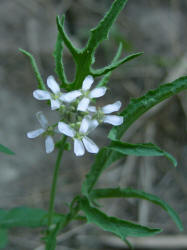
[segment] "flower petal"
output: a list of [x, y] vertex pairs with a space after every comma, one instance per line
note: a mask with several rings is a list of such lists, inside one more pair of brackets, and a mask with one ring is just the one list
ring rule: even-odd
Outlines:
[[64, 103], [65, 101], [65, 95], [67, 94], [61, 93], [60, 97], [59, 95], [59, 100], [63, 101]]
[[74, 129], [73, 129], [67, 124], [63, 122], [59, 122], [58, 124], [58, 128], [60, 132], [70, 137], [74, 137], [76, 133]]
[[54, 78], [53, 76], [49, 76], [47, 79], [47, 85], [51, 90], [54, 94], [56, 94], [60, 92], [60, 88], [58, 84]]
[[99, 124], [99, 122], [95, 119], [93, 120], [91, 120], [89, 124], [89, 127], [87, 132], [88, 134], [92, 132]]
[[97, 110], [95, 106], [89, 106], [88, 109], [88, 111], [95, 113]]
[[123, 117], [122, 116], [112, 115], [108, 115], [104, 116], [103, 122], [106, 123], [113, 124], [111, 125], [117, 126], [122, 124], [123, 122]]
[[42, 111], [40, 111], [36, 113], [36, 117], [40, 124], [42, 128], [46, 130], [47, 129], [49, 125], [47, 120]]
[[34, 130], [27, 133], [27, 137], [31, 139], [38, 137], [40, 135], [46, 131], [42, 128], [39, 129], [35, 130]]
[[103, 96], [106, 92], [107, 88], [105, 87], [98, 87], [96, 88], [95, 88], [91, 91], [89, 95], [91, 99], [92, 98], [97, 98]]
[[82, 85], [82, 89], [85, 91], [89, 90], [91, 87], [94, 81], [93, 77], [90, 75], [88, 75], [84, 80]]
[[46, 152], [47, 154], [52, 152], [54, 149], [54, 141], [52, 137], [53, 136], [47, 136], [45, 140], [45, 144]]
[[79, 102], [77, 109], [77, 110], [82, 111], [86, 111], [90, 102], [90, 99], [85, 97]]
[[121, 102], [120, 101], [116, 101], [115, 103], [107, 105], [102, 108], [102, 110], [104, 114], [108, 114], [119, 110], [121, 106]]
[[62, 98], [63, 98], [63, 101], [68, 102], [69, 102], [69, 103], [74, 101], [75, 99], [76, 101], [76, 98], [82, 95], [81, 91], [77, 90], [75, 90], [70, 92], [69, 92], [65, 94], [64, 94]]
[[51, 110], [54, 110], [59, 109], [61, 104], [59, 100], [57, 100], [51, 99]]
[[50, 93], [48, 91], [42, 90], [37, 90], [33, 91], [33, 96], [35, 99], [42, 100], [47, 100], [51, 99]]
[[97, 145], [89, 138], [85, 136], [82, 140], [87, 151], [91, 153], [98, 153], [99, 149]]
[[79, 132], [83, 134], [86, 134], [88, 130], [89, 126], [90, 119], [89, 121], [89, 119], [85, 117], [84, 119], [83, 117], [83, 119], [80, 126]]
[[84, 146], [81, 140], [79, 140], [75, 138], [74, 139], [74, 152], [76, 156], [80, 156], [84, 155], [85, 151]]

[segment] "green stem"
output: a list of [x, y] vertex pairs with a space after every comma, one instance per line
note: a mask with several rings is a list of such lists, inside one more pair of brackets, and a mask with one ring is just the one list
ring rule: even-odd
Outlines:
[[62, 157], [64, 149], [64, 146], [67, 138], [65, 135], [62, 140], [62, 144], [59, 150], [57, 158], [53, 175], [52, 188], [51, 187], [50, 200], [49, 206], [48, 219], [48, 230], [49, 230], [52, 223], [54, 212], [54, 206], [56, 191], [57, 182], [59, 170]]

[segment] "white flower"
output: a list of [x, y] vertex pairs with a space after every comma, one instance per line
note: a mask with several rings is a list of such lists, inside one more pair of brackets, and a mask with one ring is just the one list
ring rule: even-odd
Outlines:
[[74, 139], [74, 154], [75, 152], [76, 156], [80, 156], [84, 155], [85, 151], [85, 147], [87, 151], [91, 153], [98, 153], [99, 149], [97, 145], [89, 138], [87, 136], [89, 129], [90, 122], [88, 118], [84, 117], [82, 121], [78, 132], [67, 124], [63, 122], [59, 122], [58, 124], [58, 128], [60, 132]]
[[107, 105], [97, 110], [95, 106], [90, 106], [88, 107], [88, 111], [93, 112], [91, 113], [96, 113], [96, 122], [97, 120], [100, 124], [102, 122], [111, 124], [115, 126], [121, 125], [123, 122], [123, 118], [122, 116], [114, 115], [107, 115], [109, 114], [119, 110], [121, 106], [121, 102], [120, 101], [116, 101], [115, 103]]
[[60, 108], [61, 104], [61, 101], [63, 101], [63, 98], [64, 94], [60, 92], [60, 88], [58, 84], [55, 80], [53, 76], [49, 76], [47, 79], [47, 85], [50, 89], [52, 92], [52, 93], [46, 90], [39, 90], [39, 89], [34, 91], [33, 94], [34, 98], [38, 99], [39, 100], [50, 100], [51, 104], [51, 109], [54, 110]]
[[83, 97], [80, 101], [77, 108], [78, 111], [86, 111], [92, 98], [96, 98], [100, 97], [104, 95], [107, 89], [106, 87], [97, 87], [90, 91], [90, 89], [94, 81], [93, 77], [90, 75], [88, 75], [84, 80], [82, 85], [82, 89], [72, 91], [64, 95], [64, 101], [68, 102], [72, 102], [73, 101], [78, 97], [82, 96]]
[[47, 134], [47, 131], [51, 129], [50, 128], [47, 120], [42, 112], [37, 112], [36, 116], [41, 126], [41, 128], [31, 131], [27, 133], [27, 137], [32, 139], [37, 137], [42, 134], [46, 132], [45, 144], [46, 152], [47, 153], [51, 153], [54, 149], [54, 143], [53, 139], [51, 135]]

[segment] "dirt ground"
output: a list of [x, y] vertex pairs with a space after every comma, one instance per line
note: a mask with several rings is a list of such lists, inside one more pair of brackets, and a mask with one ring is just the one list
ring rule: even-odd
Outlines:
[[[66, 12], [66, 30], [76, 46], [81, 47], [86, 43], [90, 28], [96, 25], [113, 1], [105, 0], [35, 0], [31, 1], [19, 0], [0, 0], [0, 105], [1, 109], [0, 122], [0, 142], [16, 152], [15, 156], [0, 155], [0, 208], [11, 208], [17, 206], [27, 206], [38, 207], [47, 209], [53, 169], [56, 153], [46, 156], [42, 139], [30, 140], [26, 138], [26, 133], [38, 127], [34, 114], [41, 109], [52, 122], [53, 116], [46, 106], [32, 97], [32, 91], [36, 89], [37, 84], [29, 62], [18, 50], [19, 47], [34, 53], [44, 80], [49, 75], [54, 75], [54, 60], [52, 55], [57, 33], [55, 21], [56, 16]], [[112, 187], [117, 186], [138, 188], [157, 195], [171, 205], [178, 213], [184, 224], [184, 231], [180, 233], [168, 215], [159, 208], [148, 203], [137, 200], [129, 199], [108, 200], [102, 203], [104, 209], [108, 214], [154, 227], [162, 227], [164, 231], [161, 236], [167, 235], [177, 237], [187, 234], [187, 152], [187, 102], [186, 93], [181, 93], [153, 109], [136, 122], [123, 139], [128, 142], [152, 142], [174, 155], [178, 162], [178, 168], [174, 169], [168, 160], [160, 157], [154, 158], [128, 157], [109, 168], [99, 180], [98, 187]], [[129, 102], [130, 98], [137, 97], [162, 84], [187, 74], [187, 0], [129, 0], [127, 5], [120, 15], [110, 34], [110, 41], [106, 41], [97, 49], [95, 68], [108, 64], [111, 61], [120, 41], [124, 45], [124, 54], [143, 51], [144, 55], [133, 61], [121, 66], [112, 75], [110, 79], [110, 91], [103, 100], [103, 104], [111, 103], [116, 100], [121, 100], [124, 108]], [[71, 152], [67, 152], [63, 161], [58, 184], [58, 193], [56, 201], [56, 210], [62, 212], [68, 211], [65, 203], [70, 202], [73, 196], [79, 192], [84, 177], [94, 159], [91, 154], [77, 159]], [[124, 249], [118, 244], [110, 241], [112, 236], [91, 225], [80, 226], [77, 222], [69, 227], [70, 233], [65, 232], [64, 236], [59, 242], [59, 250], [78, 249], [82, 250], [95, 249]], [[7, 250], [28, 250], [37, 248], [40, 244], [40, 230], [18, 229], [11, 231]], [[107, 136], [110, 126], [101, 126], [92, 137], [99, 146], [108, 145]], [[65, 50], [64, 56], [66, 71], [69, 79], [73, 79], [75, 69], [70, 54]], [[179, 240], [179, 248], [172, 248], [168, 240], [169, 249], [181, 249]], [[162, 244], [154, 249], [163, 249]]]

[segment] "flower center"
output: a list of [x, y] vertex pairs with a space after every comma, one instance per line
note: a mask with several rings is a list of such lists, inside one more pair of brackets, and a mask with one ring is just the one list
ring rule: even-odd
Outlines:
[[61, 92], [59, 92], [55, 94], [51, 94], [52, 98], [52, 99], [57, 100], [58, 100], [61, 95]]
[[84, 97], [89, 98], [90, 91], [88, 89], [87, 91], [83, 90], [81, 92]]
[[105, 115], [102, 110], [103, 109], [99, 108], [98, 109], [94, 117], [93, 118], [95, 119], [100, 123], [104, 122], [103, 121], [104, 115]]
[[79, 139], [77, 140], [82, 140], [84, 136], [84, 135], [77, 132], [74, 138]]

